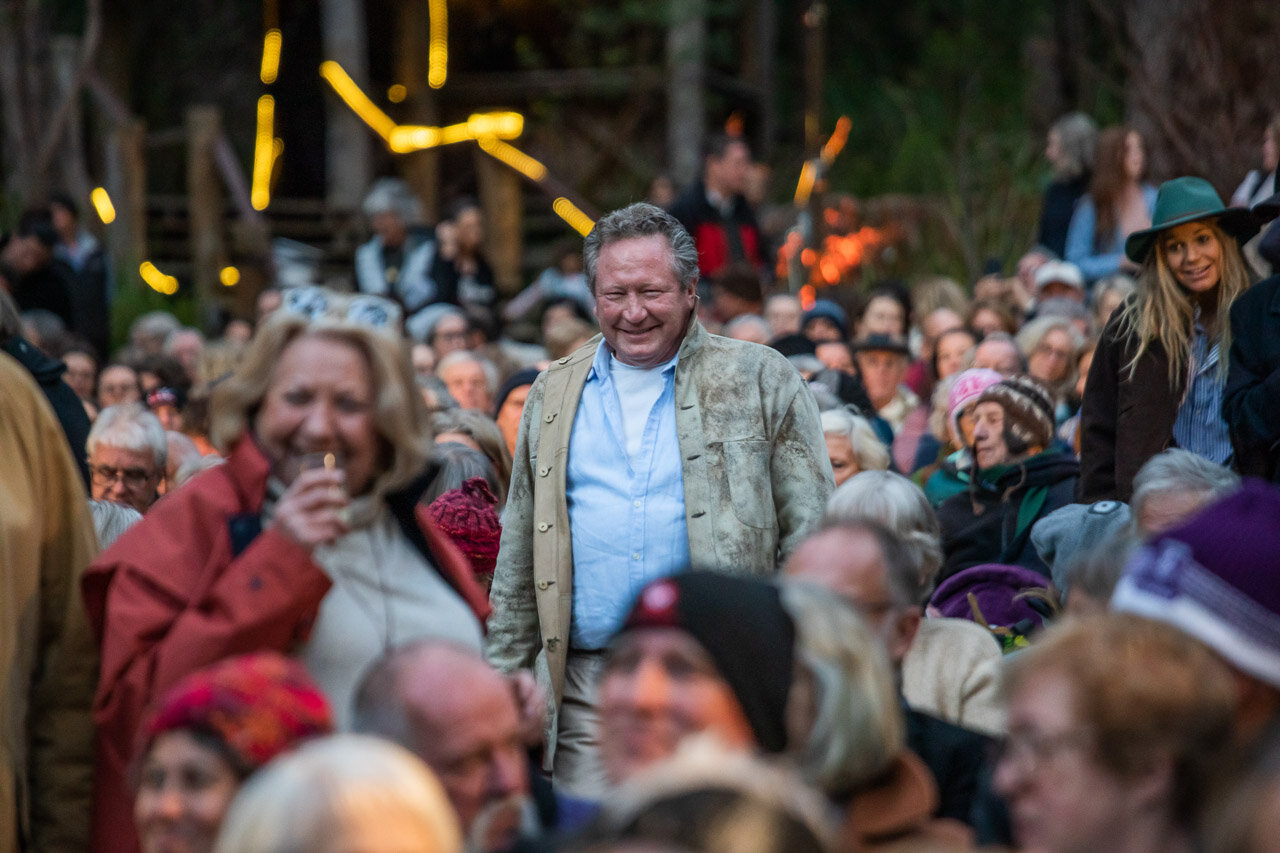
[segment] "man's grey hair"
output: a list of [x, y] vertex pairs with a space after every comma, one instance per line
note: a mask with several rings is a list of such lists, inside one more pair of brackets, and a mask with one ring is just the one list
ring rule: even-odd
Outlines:
[[444, 356], [436, 366], [436, 374], [442, 378], [447, 370], [455, 365], [473, 362], [480, 365], [485, 374], [488, 391], [491, 395], [496, 394], [499, 385], [497, 368], [492, 362], [468, 350], [457, 350]]
[[887, 527], [911, 547], [919, 551], [922, 589], [930, 590], [942, 562], [941, 533], [936, 513], [919, 487], [905, 476], [885, 470], [860, 471], [834, 491], [828, 501], [822, 524], [836, 524], [843, 521], [857, 522], [871, 520]]
[[752, 328], [762, 332], [765, 339], [771, 339], [773, 335], [770, 325], [764, 318], [757, 314], [742, 314], [729, 321], [723, 328], [722, 334], [728, 337], [734, 337], [736, 332], [741, 329]]
[[853, 534], [866, 534], [874, 539], [880, 552], [888, 589], [894, 604], [901, 607], [920, 607], [932, 591], [933, 575], [925, 569], [926, 556], [918, 540], [911, 531], [899, 532], [871, 516], [825, 518], [810, 536], [815, 537], [830, 533]]
[[[487, 664], [477, 652], [459, 643], [436, 637], [428, 637], [411, 641], [387, 651], [368, 666], [360, 680], [354, 697], [352, 730], [357, 733], [375, 735], [396, 743], [416, 753], [419, 747], [401, 687], [401, 679], [412, 664], [438, 654], [452, 655], [457, 658], [473, 659], [478, 667], [487, 668]], [[452, 685], [450, 689], [465, 689], [465, 685]]]
[[676, 218], [655, 205], [641, 202], [614, 211], [599, 219], [585, 241], [583, 253], [585, 271], [590, 290], [594, 295], [596, 288], [596, 272], [600, 251], [609, 244], [631, 238], [660, 235], [666, 238], [671, 251], [673, 275], [682, 286], [691, 287], [696, 284], [699, 272], [697, 250], [692, 237]]
[[1184, 449], [1170, 448], [1152, 457], [1139, 470], [1135, 476], [1133, 493], [1130, 501], [1131, 517], [1136, 525], [1145, 504], [1153, 495], [1171, 492], [1203, 495], [1203, 503], [1207, 504], [1227, 495], [1238, 487], [1240, 479], [1235, 472]]
[[139, 403], [122, 403], [102, 409], [95, 421], [86, 441], [86, 452], [91, 458], [99, 444], [137, 452], [151, 453], [158, 471], [163, 472], [168, 460], [168, 446], [166, 433], [158, 418]]
[[161, 347], [171, 334], [182, 328], [181, 324], [175, 316], [167, 311], [158, 310], [143, 314], [136, 319], [130, 327], [129, 336], [131, 341], [135, 341], [139, 337], [144, 337], [156, 343], [157, 347]]
[[405, 181], [397, 178], [385, 177], [377, 180], [373, 185], [362, 203], [362, 211], [366, 217], [372, 217], [380, 213], [393, 212], [407, 225], [415, 225], [422, 221], [422, 210], [421, 203]]

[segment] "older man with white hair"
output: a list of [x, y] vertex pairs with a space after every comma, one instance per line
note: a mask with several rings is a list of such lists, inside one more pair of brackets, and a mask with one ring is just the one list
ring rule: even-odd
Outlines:
[[158, 499], [160, 483], [164, 480], [168, 453], [166, 432], [156, 417], [138, 403], [125, 403], [103, 409], [90, 432], [86, 443], [93, 499], [123, 504], [144, 513]]

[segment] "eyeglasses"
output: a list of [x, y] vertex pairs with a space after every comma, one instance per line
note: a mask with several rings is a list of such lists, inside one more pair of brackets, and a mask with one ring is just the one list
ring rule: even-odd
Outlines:
[[993, 763], [1007, 763], [1020, 770], [1029, 772], [1051, 761], [1064, 751], [1085, 746], [1092, 740], [1090, 733], [1082, 728], [1054, 734], [1050, 734], [1028, 730], [1011, 730], [1005, 740], [995, 745], [993, 753]]
[[138, 468], [131, 468], [121, 469], [107, 465], [93, 465], [90, 469], [94, 484], [100, 487], [107, 487], [113, 485], [117, 480], [121, 480], [126, 487], [136, 489], [144, 486], [156, 475], [144, 469]]
[[285, 293], [281, 308], [285, 312], [306, 317], [313, 322], [327, 321], [334, 322], [346, 322], [394, 334], [398, 331], [402, 317], [401, 309], [396, 303], [379, 296], [367, 294], [344, 294], [317, 286], [308, 285], [289, 288]]

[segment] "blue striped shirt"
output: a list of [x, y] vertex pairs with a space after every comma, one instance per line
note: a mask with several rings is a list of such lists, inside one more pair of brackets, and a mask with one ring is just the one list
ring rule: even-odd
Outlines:
[[1173, 431], [1176, 445], [1218, 464], [1227, 464], [1233, 455], [1228, 427], [1223, 417], [1224, 378], [1219, 371], [1219, 343], [1215, 342], [1210, 346], [1197, 309], [1192, 345], [1189, 383], [1183, 400], [1178, 409]]

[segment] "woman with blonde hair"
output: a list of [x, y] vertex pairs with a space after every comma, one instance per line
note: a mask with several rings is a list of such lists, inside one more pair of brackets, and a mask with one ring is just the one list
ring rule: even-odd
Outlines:
[[125, 769], [145, 707], [181, 677], [224, 656], [271, 649], [300, 657], [330, 699], [340, 724], [350, 716], [351, 695], [364, 668], [386, 649], [422, 635], [444, 636], [479, 650], [489, 606], [466, 560], [418, 502], [429, 479], [430, 428], [397, 327], [398, 308], [377, 296], [343, 296], [319, 288], [294, 288], [255, 337], [235, 375], [217, 386], [209, 434], [227, 461], [198, 475], [155, 507], [88, 568], [82, 587], [89, 618], [101, 648], [101, 674], [95, 704], [99, 743], [95, 829], [101, 839], [117, 832], [128, 803]]
[[1148, 459], [1170, 446], [1179, 446], [1221, 465], [1229, 462], [1232, 455], [1230, 436], [1222, 414], [1230, 339], [1229, 312], [1233, 301], [1251, 285], [1238, 245], [1257, 231], [1257, 223], [1247, 209], [1225, 207], [1214, 188], [1202, 178], [1182, 177], [1161, 185], [1152, 227], [1133, 233], [1124, 244], [1127, 256], [1141, 267], [1136, 294], [1112, 315], [1099, 341], [1085, 386], [1081, 418], [1081, 464], [1080, 497], [1084, 502], [1130, 499], [1134, 475]]

